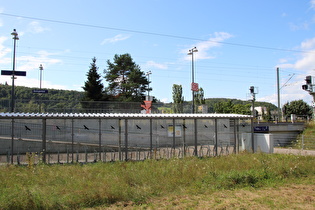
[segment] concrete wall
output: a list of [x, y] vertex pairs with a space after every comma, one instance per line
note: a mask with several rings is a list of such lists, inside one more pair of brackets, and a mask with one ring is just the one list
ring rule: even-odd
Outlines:
[[296, 140], [299, 134], [302, 133], [305, 127], [305, 123], [256, 123], [255, 122], [254, 127], [259, 126], [268, 126], [269, 130], [267, 133], [273, 135], [273, 138], [274, 146], [285, 146]]

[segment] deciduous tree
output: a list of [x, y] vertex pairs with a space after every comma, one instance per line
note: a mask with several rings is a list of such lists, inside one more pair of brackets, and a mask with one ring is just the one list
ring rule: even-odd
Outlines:
[[195, 103], [197, 106], [203, 104], [205, 104], [204, 92], [203, 88], [200, 87], [199, 89], [195, 94]]
[[304, 116], [311, 116], [312, 114], [312, 108], [307, 103], [302, 100], [294, 100], [296, 101], [287, 102], [283, 107], [283, 113], [285, 117], [290, 117], [291, 114], [294, 114]]
[[174, 100], [173, 109], [174, 113], [182, 113], [183, 111], [183, 107], [184, 97], [182, 95], [182, 85], [173, 84], [173, 102]]

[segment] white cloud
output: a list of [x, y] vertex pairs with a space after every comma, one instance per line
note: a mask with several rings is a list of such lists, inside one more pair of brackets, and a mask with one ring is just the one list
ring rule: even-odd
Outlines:
[[315, 0], [310, 0], [310, 5], [311, 9], [314, 9], [315, 11]]
[[295, 63], [294, 67], [297, 69], [301, 70], [305, 70], [314, 69], [315, 63], [315, 50], [312, 51], [308, 53], [305, 53], [302, 58]]
[[50, 29], [46, 27], [42, 27], [39, 22], [35, 21], [33, 21], [29, 23], [29, 30], [33, 33], [41, 33], [45, 31], [49, 31]]
[[315, 67], [315, 36], [314, 38], [306, 40], [301, 43], [300, 48], [302, 50], [307, 50], [307, 52], [301, 53], [299, 58], [294, 62], [293, 63], [285, 62], [281, 62], [283, 63], [278, 66], [281, 68], [291, 68], [299, 70], [313, 70]]
[[309, 23], [307, 22], [303, 22], [298, 24], [294, 23], [289, 23], [289, 26], [292, 31], [307, 30], [309, 29]]
[[116, 42], [125, 40], [131, 37], [129, 36], [131, 35], [127, 35], [119, 34], [111, 38], [104, 39], [101, 44], [102, 45], [109, 43], [116, 43]]
[[281, 63], [285, 63], [289, 61], [288, 60], [284, 58], [283, 58], [279, 59], [280, 64]]
[[301, 43], [301, 49], [306, 50], [311, 49], [315, 47], [315, 37], [311, 39], [309, 39]]
[[18, 58], [18, 66], [19, 70], [24, 71], [30, 71], [36, 69], [36, 70], [38, 69], [40, 64], [42, 64], [44, 67], [50, 65], [59, 63], [63, 62], [61, 60], [52, 58], [49, 58], [46, 52], [41, 52], [38, 52], [39, 57], [31, 56], [22, 56]]
[[157, 62], [151, 61], [147, 61], [145, 65], [145, 68], [152, 68], [150, 67], [161, 69], [168, 69], [168, 66], [165, 64], [155, 63]]
[[[299, 76], [300, 77], [297, 76], [296, 78], [288, 83], [280, 89], [280, 106], [282, 107], [285, 103], [297, 100], [301, 100], [301, 99], [309, 104], [311, 104], [312, 100], [312, 96], [306, 91], [305, 91], [301, 88], [305, 81], [304, 82], [305, 77]], [[258, 93], [257, 97], [257, 101], [264, 101], [269, 102], [277, 106], [278, 104], [278, 96], [275, 92], [274, 94], [261, 97], [260, 98]], [[284, 82], [286, 81], [282, 81], [282, 83]]]
[[[194, 54], [196, 60], [201, 59], [211, 59], [216, 58], [213, 56], [208, 54], [209, 49], [221, 46], [224, 41], [234, 36], [226, 32], [215, 32], [212, 37], [210, 37], [207, 41], [203, 41], [196, 44], [188, 49], [185, 49], [181, 52], [187, 54], [189, 49], [193, 48], [195, 45], [198, 50], [198, 53]], [[185, 59], [186, 60], [191, 60], [190, 56], [186, 56]]]
[[170, 102], [168, 98], [164, 98], [160, 100], [161, 102], [165, 103], [169, 103]]
[[[306, 51], [298, 55], [298, 57], [292, 62], [289, 61], [293, 58], [287, 59], [281, 59], [278, 61], [282, 64], [276, 65], [281, 69], [287, 69], [298, 70], [302, 72], [295, 75], [288, 83], [288, 84], [281, 88], [280, 98], [281, 102], [281, 106], [287, 102], [289, 102], [302, 99], [310, 105], [312, 101], [312, 96], [306, 91], [302, 90], [302, 85], [305, 84], [305, 76], [310, 75], [314, 75], [315, 63], [315, 36], [314, 38], [303, 41], [300, 45], [299, 49]], [[258, 100], [270, 102], [277, 105], [277, 96], [275, 93], [274, 95], [266, 96], [258, 99]], [[281, 84], [283, 84], [287, 81], [280, 81]]]

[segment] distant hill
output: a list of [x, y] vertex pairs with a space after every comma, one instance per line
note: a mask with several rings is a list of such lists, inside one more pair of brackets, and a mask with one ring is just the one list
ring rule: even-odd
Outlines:
[[[67, 90], [47, 89], [49, 93], [35, 93], [31, 92], [36, 88], [32, 88], [21, 86], [15, 86], [15, 103], [16, 111], [25, 112], [38, 112], [39, 102], [40, 100], [42, 103], [42, 108], [45, 110], [49, 110], [58, 108], [62, 109], [67, 108], [79, 107], [80, 101], [85, 93], [78, 91]], [[4, 85], [0, 84], [0, 111], [5, 112], [10, 110], [11, 97], [11, 93], [12, 85]]]
[[[82, 98], [84, 94], [84, 92], [69, 90], [48, 89], [44, 88], [49, 91], [47, 92], [49, 93], [37, 94], [39, 93], [35, 93], [31, 92], [35, 89], [39, 89], [37, 88], [32, 88], [21, 86], [15, 86], [15, 91], [16, 99], [37, 99], [41, 98], [43, 100], [77, 100]], [[11, 92], [12, 86], [10, 85], [4, 85], [0, 84], [0, 99], [10, 99], [11, 97]]]
[[[245, 101], [237, 99], [221, 98], [209, 98], [205, 99], [206, 106], [208, 106], [209, 112], [214, 112], [214, 105], [219, 102], [228, 102], [226, 101], [231, 100], [232, 104], [240, 104], [244, 105], [248, 104], [252, 104], [252, 102], [250, 101]], [[255, 101], [255, 107], [260, 107], [258, 106], [266, 107], [270, 109], [270, 111], [277, 110], [277, 106], [274, 105], [274, 104], [267, 102], [261, 102]]]

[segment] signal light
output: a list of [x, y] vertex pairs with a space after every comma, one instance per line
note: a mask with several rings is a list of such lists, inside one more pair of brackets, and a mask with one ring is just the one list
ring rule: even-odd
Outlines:
[[255, 93], [254, 92], [254, 86], [250, 86], [250, 90], [249, 88], [251, 94]]
[[308, 90], [308, 85], [302, 85], [302, 89], [304, 90]]
[[312, 84], [312, 77], [310, 76], [306, 76], [306, 80], [305, 78], [306, 84]]

